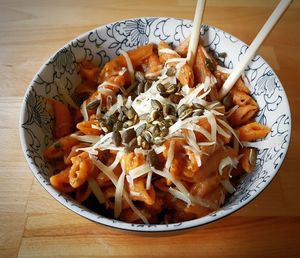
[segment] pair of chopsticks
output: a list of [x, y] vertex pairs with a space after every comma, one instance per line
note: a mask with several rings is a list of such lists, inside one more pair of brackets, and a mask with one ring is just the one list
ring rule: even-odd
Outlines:
[[[281, 0], [273, 12], [259, 32], [247, 50], [247, 51], [242, 59], [232, 71], [219, 92], [219, 97], [222, 98], [228, 94], [231, 89], [243, 72], [246, 67], [250, 62], [261, 45], [281, 17], [282, 15], [289, 6], [293, 0]], [[205, 7], [205, 0], [198, 0], [197, 2], [193, 24], [193, 28], [189, 45], [187, 57], [187, 60], [190, 65], [193, 66], [197, 48], [199, 40], [200, 30], [203, 14]]]

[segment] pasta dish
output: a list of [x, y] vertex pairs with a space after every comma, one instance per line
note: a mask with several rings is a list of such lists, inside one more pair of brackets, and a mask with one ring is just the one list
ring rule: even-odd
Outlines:
[[199, 43], [193, 66], [188, 63], [186, 57], [188, 49], [189, 38], [174, 48], [162, 40], [158, 45], [148, 44], [127, 52], [120, 50], [119, 55], [100, 68], [87, 61], [83, 61], [80, 65], [81, 82], [76, 88], [72, 98], [61, 89], [63, 103], [53, 99], [47, 99], [47, 106], [55, 121], [53, 135], [56, 141], [44, 150], [44, 158], [52, 164], [54, 171], [50, 179], [51, 185], [60, 192], [68, 194], [78, 202], [103, 215], [131, 223], [172, 223], [185, 221], [201, 217], [219, 209], [235, 190], [241, 177], [255, 169], [257, 151], [251, 142], [265, 137], [270, 129], [254, 120], [259, 108], [255, 100], [251, 97], [246, 78], [242, 76], [227, 95], [222, 99], [217, 95], [231, 70], [221, 66], [217, 57], [226, 53], [210, 53]]

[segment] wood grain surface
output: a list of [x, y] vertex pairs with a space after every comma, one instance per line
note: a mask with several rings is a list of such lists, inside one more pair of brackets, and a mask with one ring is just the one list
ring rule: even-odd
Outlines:
[[[178, 0], [125, 1], [117, 0], [104, 1], [64, 0], [47, 1], [41, 0], [0, 0], [0, 257], [231, 257], [300, 257], [300, 203], [298, 195], [300, 186], [300, 168], [299, 164], [300, 144], [300, 1], [295, 1], [268, 38], [259, 52], [275, 70], [286, 90], [292, 111], [293, 129], [289, 152], [279, 173], [263, 193], [246, 207], [228, 217], [204, 227], [174, 235], [139, 235], [115, 230], [96, 224], [78, 216], [59, 204], [40, 186], [31, 173], [24, 158], [19, 142], [18, 123], [20, 106], [26, 89], [36, 72], [47, 58], [67, 42], [82, 33], [104, 24], [126, 18], [148, 16], [165, 16], [192, 19], [196, 1]], [[222, 29], [236, 36], [249, 44], [276, 5], [277, 1], [255, 0], [251, 1], [239, 0], [207, 0], [204, 22]]]

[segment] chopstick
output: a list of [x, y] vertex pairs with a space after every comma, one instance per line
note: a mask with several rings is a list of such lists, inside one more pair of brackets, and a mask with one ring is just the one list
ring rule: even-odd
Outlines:
[[219, 92], [219, 97], [222, 98], [227, 95], [246, 67], [252, 59], [259, 48], [265, 39], [279, 20], [284, 12], [289, 6], [293, 0], [281, 0], [267, 21], [261, 29], [249, 47], [243, 58], [237, 65], [230, 74], [226, 81], [224, 82], [223, 86]]
[[199, 40], [199, 38], [201, 26], [203, 14], [205, 7], [205, 0], [198, 0], [197, 3], [194, 18], [193, 24], [193, 28], [190, 41], [189, 44], [187, 56], [187, 61], [191, 67], [192, 66], [193, 66], [196, 53]]

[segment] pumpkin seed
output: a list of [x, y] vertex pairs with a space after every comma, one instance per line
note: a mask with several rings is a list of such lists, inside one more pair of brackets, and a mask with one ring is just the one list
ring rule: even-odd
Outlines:
[[152, 142], [153, 137], [150, 131], [146, 130], [144, 131], [143, 131], [142, 135], [145, 140], [149, 143], [150, 142]]
[[155, 143], [153, 144], [160, 145], [163, 143], [164, 143], [165, 139], [164, 137], [155, 137], [153, 142]]
[[196, 109], [204, 109], [206, 108], [202, 105], [198, 103], [193, 103], [193, 107]]
[[160, 136], [163, 137], [167, 136], [169, 132], [169, 129], [166, 127], [162, 129], [160, 133]]
[[137, 114], [133, 107], [131, 107], [124, 112], [128, 119], [130, 119], [130, 120], [134, 118], [135, 114], [136, 116]]
[[113, 126], [113, 129], [114, 131], [121, 130], [123, 126], [123, 123], [119, 121], [116, 121]]
[[145, 84], [144, 89], [145, 92], [149, 90], [152, 85], [152, 81], [148, 80], [147, 80]]
[[165, 116], [169, 115], [173, 115], [176, 114], [176, 110], [174, 106], [170, 104], [166, 104], [165, 106], [164, 104], [163, 111], [163, 115]]
[[161, 122], [162, 126], [166, 127], [166, 128], [170, 127], [173, 123], [173, 121], [169, 120], [162, 120]]
[[117, 121], [117, 117], [114, 113], [113, 115], [111, 115], [107, 118], [107, 122], [110, 126], [114, 127], [113, 126]]
[[171, 85], [167, 88], [165, 92], [168, 94], [172, 94], [177, 92], [179, 88], [179, 86], [175, 84], [173, 84]]
[[100, 103], [100, 99], [97, 99], [93, 100], [87, 104], [86, 108], [89, 110], [95, 109]]
[[144, 124], [140, 125], [140, 126], [136, 128], [136, 133], [138, 136], [142, 134], [142, 133], [146, 128], [146, 124]]
[[144, 73], [140, 71], [136, 71], [135, 73], [135, 77], [138, 82], [145, 82], [146, 81]]
[[179, 118], [183, 120], [188, 117], [192, 115], [193, 111], [191, 108], [189, 108], [180, 113]]
[[151, 123], [152, 122], [155, 120], [157, 120], [160, 116], [160, 114], [158, 110], [152, 110], [149, 116], [148, 117], [147, 121]]
[[157, 100], [155, 99], [151, 99], [151, 105], [153, 109], [158, 110], [158, 111], [163, 109], [163, 107], [161, 103]]
[[159, 127], [163, 125], [162, 122], [163, 121], [156, 120], [152, 122], [152, 125], [158, 125]]
[[176, 68], [175, 67], [172, 67], [168, 68], [168, 69], [166, 73], [167, 76], [175, 76], [176, 72]]
[[172, 115], [169, 115], [165, 117], [165, 120], [175, 122], [177, 121], [177, 117]]
[[134, 129], [132, 128], [127, 130], [123, 133], [123, 134], [122, 138], [124, 143], [128, 143], [127, 144], [135, 137], [136, 137], [136, 133]]
[[126, 128], [130, 127], [134, 125], [134, 122], [131, 120], [129, 120], [123, 123], [123, 127]]
[[180, 106], [177, 111], [178, 115], [179, 117], [180, 115], [180, 114], [186, 110], [187, 108], [188, 110], [188, 106], [185, 104], [184, 104]]
[[159, 126], [156, 124], [152, 126], [148, 129], [152, 134], [153, 136], [157, 136], [160, 132]]
[[203, 109], [195, 109], [193, 112], [193, 116], [199, 116], [203, 115], [204, 111]]
[[165, 92], [161, 92], [163, 93], [160, 93], [160, 97], [161, 96], [165, 98], [167, 98], [170, 94]]
[[120, 132], [118, 131], [114, 131], [112, 135], [112, 141], [115, 146], [120, 146], [122, 142], [122, 138]]
[[128, 144], [128, 146], [132, 147], [136, 147], [137, 145], [137, 137], [134, 137]]
[[112, 127], [104, 121], [102, 121], [104, 120], [100, 121], [99, 126], [100, 124], [101, 129], [106, 133], [112, 130]]
[[165, 88], [163, 84], [159, 83], [159, 85], [158, 83], [156, 87], [158, 92], [163, 93], [165, 92]]
[[173, 95], [169, 95], [171, 96], [169, 97], [171, 102], [172, 102], [176, 104], [178, 104], [183, 97], [182, 95], [176, 94], [171, 94]]
[[137, 93], [138, 95], [144, 92], [144, 82], [140, 82], [137, 87]]
[[153, 149], [151, 150], [150, 150], [147, 156], [147, 159], [150, 165], [151, 166], [156, 167], [158, 164], [159, 160], [157, 155], [155, 151]]

